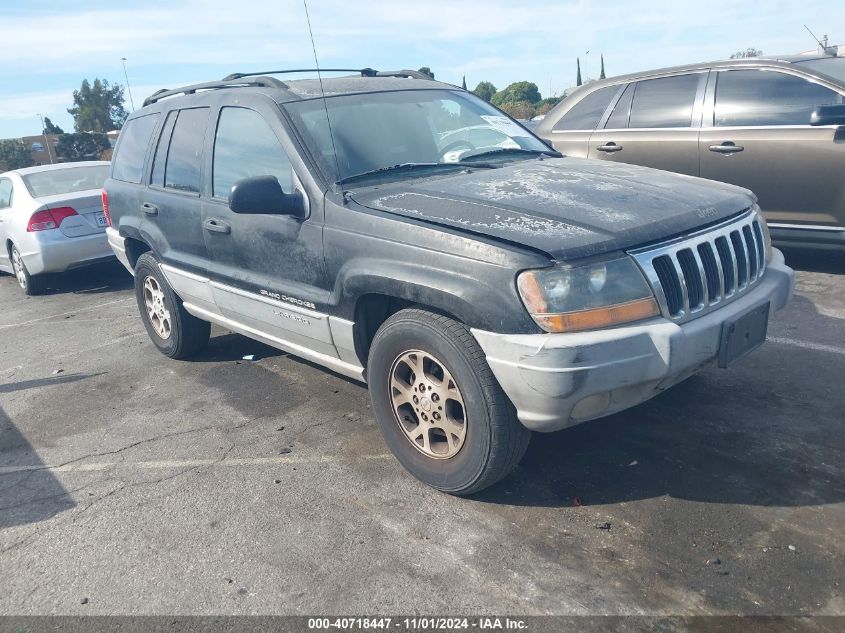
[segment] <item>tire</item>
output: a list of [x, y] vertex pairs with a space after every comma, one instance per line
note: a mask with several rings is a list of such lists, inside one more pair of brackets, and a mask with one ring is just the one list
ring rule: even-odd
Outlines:
[[207, 346], [210, 335], [210, 323], [197, 318], [187, 312], [167, 281], [155, 257], [149, 253], [144, 253], [139, 258], [135, 267], [135, 294], [142, 320], [151, 340], [164, 355], [174, 359], [185, 359], [195, 355]]
[[[517, 419], [514, 408], [500, 387], [488, 365], [484, 354], [466, 326], [448, 317], [419, 309], [405, 309], [389, 317], [375, 335], [368, 358], [368, 382], [374, 413], [387, 445], [407, 471], [423, 482], [441, 491], [456, 495], [469, 495], [490, 486], [508, 475], [517, 465], [527, 449], [531, 434]], [[450, 378], [456, 389], [446, 388]]]
[[26, 295], [31, 296], [41, 294], [45, 288], [44, 277], [31, 275], [25, 265], [16, 246], [12, 245], [10, 254], [13, 271], [20, 286]]

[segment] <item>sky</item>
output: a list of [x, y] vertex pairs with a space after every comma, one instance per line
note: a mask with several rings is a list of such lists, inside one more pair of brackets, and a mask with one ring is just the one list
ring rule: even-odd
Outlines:
[[[459, 85], [464, 75], [470, 89], [485, 79], [501, 89], [513, 81], [528, 80], [537, 84], [544, 97], [560, 94], [575, 83], [576, 57], [581, 57], [583, 76], [598, 78], [601, 53], [609, 76], [659, 67], [725, 58], [735, 51], [755, 47], [767, 54], [790, 54], [816, 47], [804, 24], [818, 35], [829, 34], [832, 44], [845, 43], [845, 3], [840, 0], [769, 1], [733, 0], [686, 1], [642, 0], [413, 0], [409, 1], [307, 0], [320, 66], [389, 69], [430, 67], [438, 79]], [[84, 79], [104, 78], [113, 83], [126, 84], [121, 58], [125, 57], [129, 84], [136, 109], [154, 90], [225, 77], [229, 73], [315, 66], [302, 0], [4, 0], [0, 0], [0, 139], [40, 133], [39, 113], [72, 132], [72, 93]], [[133, 110], [126, 90], [126, 110]]]

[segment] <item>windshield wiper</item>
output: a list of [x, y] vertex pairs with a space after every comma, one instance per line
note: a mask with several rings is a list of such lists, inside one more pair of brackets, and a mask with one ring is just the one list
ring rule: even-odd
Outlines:
[[537, 155], [547, 155], [553, 157], [562, 157], [561, 153], [551, 149], [545, 150], [539, 150], [520, 148], [495, 148], [465, 155], [460, 160], [460, 162], [478, 157], [509, 153], [519, 153]]
[[419, 169], [433, 169], [445, 167], [462, 169], [471, 168], [494, 168], [498, 166], [482, 162], [475, 163], [457, 162], [453, 163], [439, 162], [408, 162], [395, 165], [383, 167], [344, 177], [336, 182], [338, 185], [365, 178], [393, 172], [411, 171]]

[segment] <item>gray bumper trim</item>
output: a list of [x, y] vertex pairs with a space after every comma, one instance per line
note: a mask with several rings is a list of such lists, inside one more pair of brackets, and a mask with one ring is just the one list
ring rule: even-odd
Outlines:
[[766, 302], [771, 302], [771, 313], [782, 308], [789, 300], [793, 291], [793, 271], [784, 264], [783, 255], [775, 249], [765, 275], [754, 288], [738, 299], [696, 319], [679, 325], [660, 317], [640, 324], [611, 329], [569, 334], [507, 335], [473, 329], [472, 333], [485, 353], [489, 365], [514, 405], [523, 424], [533, 430], [546, 432], [559, 430], [586, 420], [605, 416], [641, 403], [693, 374], [696, 370], [717, 358], [723, 322]]

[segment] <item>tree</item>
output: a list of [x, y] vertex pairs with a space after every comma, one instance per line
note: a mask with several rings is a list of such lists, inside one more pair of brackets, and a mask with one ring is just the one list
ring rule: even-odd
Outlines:
[[74, 129], [78, 132], [106, 132], [121, 128], [128, 115], [123, 105], [125, 101], [123, 89], [120, 85], [111, 86], [107, 80], [95, 79], [91, 85], [86, 78], [82, 83], [80, 89], [73, 92], [74, 107], [67, 110], [74, 118]]
[[601, 56], [601, 67], [599, 79], [601, 80], [606, 79], [605, 69], [603, 57], [603, 53]]
[[577, 58], [577, 71], [576, 86], [580, 86], [583, 84], [581, 72], [580, 62], [580, 58]]
[[27, 145], [23, 140], [18, 139], [0, 140], [0, 172], [15, 169], [32, 166], [33, 162], [30, 151]]
[[53, 124], [49, 117], [44, 117], [44, 123], [43, 134], [64, 134], [62, 128], [55, 124]]
[[535, 114], [535, 109], [533, 104], [527, 101], [519, 101], [504, 103], [499, 107], [507, 114], [516, 119], [531, 119]]
[[513, 83], [494, 95], [491, 100], [493, 104], [500, 107], [504, 104], [523, 102], [527, 102], [531, 104], [536, 104], [540, 102], [542, 97], [536, 84], [525, 81]]
[[490, 102], [497, 91], [496, 87], [490, 82], [486, 81], [481, 81], [476, 87], [473, 91], [473, 93], [485, 101]]
[[59, 157], [66, 161], [100, 160], [101, 156], [106, 151], [112, 149], [106, 135], [102, 133], [79, 132], [77, 133], [59, 135], [59, 141], [56, 148], [56, 152]]
[[432, 79], [436, 78], [435, 77], [434, 74], [429, 67], [423, 67], [419, 68], [418, 71], [419, 72], [428, 76]]
[[731, 55], [729, 59], [739, 59], [752, 58], [759, 57], [763, 55], [763, 51], [752, 47], [750, 47], [744, 51], [738, 51]]
[[464, 74], [462, 81], [462, 88], [463, 90], [467, 90], [467, 87], [465, 75]]

